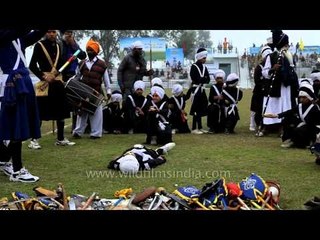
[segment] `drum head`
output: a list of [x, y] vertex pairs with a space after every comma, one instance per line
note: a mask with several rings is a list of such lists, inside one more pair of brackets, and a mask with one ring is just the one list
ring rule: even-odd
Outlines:
[[87, 112], [90, 114], [94, 114], [98, 106], [102, 104], [104, 99], [103, 95], [99, 93], [94, 89], [84, 83], [79, 81], [78, 78], [71, 78], [66, 82], [65, 86], [66, 96], [69, 103], [75, 107]]

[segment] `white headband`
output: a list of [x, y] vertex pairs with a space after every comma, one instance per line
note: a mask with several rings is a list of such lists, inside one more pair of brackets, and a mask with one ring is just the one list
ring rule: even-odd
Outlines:
[[153, 86], [151, 89], [151, 94], [154, 95], [155, 93], [161, 98], [159, 99], [163, 99], [165, 93], [164, 89], [158, 86]]
[[312, 81], [319, 80], [320, 80], [320, 72], [315, 72], [313, 73], [312, 74], [311, 72], [310, 77]]
[[314, 99], [305, 91], [299, 91], [299, 97], [303, 97], [302, 96], [306, 97], [311, 101]]
[[178, 96], [183, 92], [183, 87], [179, 84], [174, 84], [172, 87], [172, 94], [177, 97]]
[[151, 81], [151, 86], [155, 86], [153, 85], [157, 84], [162, 86], [163, 83], [161, 79], [157, 77], [155, 79], [154, 77]]
[[111, 95], [111, 102], [121, 102], [122, 100], [122, 94], [118, 93], [115, 93]]
[[206, 51], [202, 51], [200, 52], [195, 54], [196, 61], [197, 60], [202, 59], [206, 57], [207, 57], [208, 52], [205, 50]]
[[139, 80], [135, 82], [134, 85], [134, 91], [136, 91], [138, 89], [142, 89], [144, 92], [145, 88], [145, 83], [141, 80]]

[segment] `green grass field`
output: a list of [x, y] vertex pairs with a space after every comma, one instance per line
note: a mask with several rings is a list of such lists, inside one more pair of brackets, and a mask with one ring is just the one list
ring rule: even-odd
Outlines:
[[[54, 146], [56, 136], [51, 133], [47, 135], [43, 134], [51, 130], [51, 122], [44, 123], [42, 129], [43, 136], [40, 140], [42, 150], [31, 150], [27, 148], [27, 142], [23, 144], [23, 154], [24, 164], [30, 172], [40, 177], [40, 181], [32, 184], [10, 182], [7, 176], [0, 174], [0, 197], [10, 197], [12, 191], [20, 191], [34, 195], [32, 188], [36, 186], [41, 186], [48, 189], [55, 189], [59, 182], [63, 183], [68, 194], [80, 194], [88, 196], [95, 192], [104, 198], [112, 198], [115, 191], [125, 188], [131, 187], [134, 192], [138, 192], [149, 186], [163, 186], [169, 191], [173, 191], [178, 186], [194, 185], [200, 189], [206, 183], [211, 182], [220, 177], [225, 177], [227, 182], [238, 182], [252, 173], [256, 173], [266, 180], [275, 180], [281, 184], [280, 206], [284, 209], [303, 209], [303, 203], [319, 193], [320, 178], [318, 176], [320, 169], [314, 162], [315, 157], [306, 149], [284, 149], [280, 147], [281, 140], [275, 133], [258, 139], [253, 133], [249, 131], [249, 108], [251, 96], [251, 90], [245, 90], [243, 100], [239, 103], [240, 115], [241, 120], [237, 124], [235, 135], [215, 134], [207, 134], [199, 135], [187, 134], [181, 135], [177, 134], [172, 137], [177, 144], [167, 157], [167, 163], [156, 168], [152, 171], [141, 172], [135, 177], [126, 177], [115, 171], [108, 171], [107, 166], [109, 161], [134, 144], [145, 142], [145, 135], [141, 134], [133, 135], [104, 135], [102, 139], [96, 140], [91, 140], [88, 135], [80, 139], [75, 139], [76, 145], [72, 147]], [[66, 137], [71, 139], [70, 126], [65, 129]], [[191, 117], [188, 122], [191, 124]]]

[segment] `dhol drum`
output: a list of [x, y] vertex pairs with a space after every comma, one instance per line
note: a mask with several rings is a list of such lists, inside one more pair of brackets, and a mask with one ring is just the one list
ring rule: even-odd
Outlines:
[[104, 100], [104, 96], [100, 93], [98, 92], [94, 89], [80, 81], [76, 77], [72, 77], [74, 78], [70, 78], [65, 84], [65, 89], [68, 102], [77, 108], [78, 108], [89, 113], [90, 114], [94, 114], [98, 106], [102, 104]]

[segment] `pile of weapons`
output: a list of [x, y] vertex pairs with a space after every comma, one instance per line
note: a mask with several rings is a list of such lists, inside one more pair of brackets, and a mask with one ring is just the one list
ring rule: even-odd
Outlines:
[[170, 194], [162, 187], [149, 187], [138, 193], [133, 193], [131, 188], [116, 191], [113, 199], [100, 198], [95, 192], [89, 197], [77, 194], [67, 196], [63, 184], [58, 184], [57, 189], [52, 191], [41, 187], [35, 187], [36, 198], [20, 192], [12, 192], [13, 201], [9, 201], [5, 198], [0, 199], [0, 209], [5, 210], [200, 210], [279, 210], [280, 185], [274, 181], [265, 181], [253, 172], [250, 176], [238, 183], [228, 182], [227, 184], [224, 178], [220, 178], [210, 183], [205, 184], [201, 190], [193, 186], [179, 187]]

